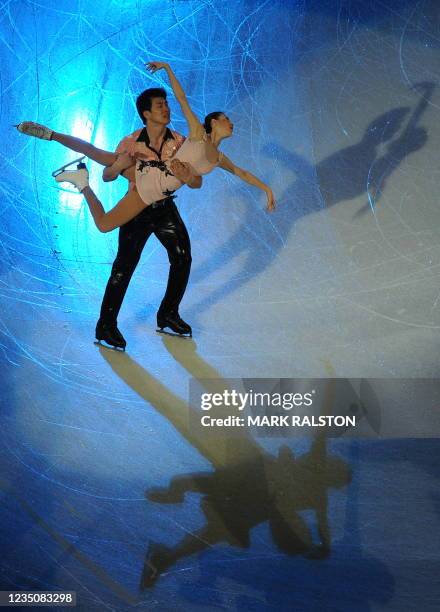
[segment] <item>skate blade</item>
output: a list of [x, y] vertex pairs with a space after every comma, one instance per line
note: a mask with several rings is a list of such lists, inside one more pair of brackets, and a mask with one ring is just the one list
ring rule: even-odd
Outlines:
[[109, 344], [104, 341], [99, 340], [95, 340], [94, 343], [94, 344], [98, 346], [102, 346], [103, 348], [110, 349], [120, 352], [125, 352], [125, 347], [117, 347]]
[[164, 328], [157, 328], [155, 332], [159, 333], [173, 337], [184, 338], [192, 338], [192, 333], [190, 334], [180, 334], [176, 332], [171, 331], [167, 331], [166, 332]]
[[85, 156], [84, 156], [74, 160], [52, 172], [52, 176], [55, 177], [57, 176], [63, 172], [68, 168], [76, 164], [78, 164], [82, 162], [85, 158]]

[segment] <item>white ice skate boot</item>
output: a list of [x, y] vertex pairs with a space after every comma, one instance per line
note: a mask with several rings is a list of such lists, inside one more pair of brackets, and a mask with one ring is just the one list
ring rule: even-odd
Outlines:
[[15, 126], [18, 131], [24, 134], [35, 137], [40, 139], [51, 140], [53, 132], [54, 131], [40, 124], [32, 122], [23, 122]]
[[[89, 174], [85, 164], [81, 161], [86, 157], [81, 157], [61, 167], [53, 172], [52, 175], [58, 183], [67, 182], [75, 186], [79, 192], [82, 192], [84, 188], [89, 186]], [[72, 171], [64, 171], [68, 168], [76, 164], [77, 164], [77, 169]]]

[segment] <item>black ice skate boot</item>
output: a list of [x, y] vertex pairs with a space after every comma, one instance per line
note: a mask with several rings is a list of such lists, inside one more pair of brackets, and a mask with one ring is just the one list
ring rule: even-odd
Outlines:
[[157, 326], [160, 328], [156, 331], [162, 332], [166, 327], [170, 328], [173, 332], [182, 336], [187, 336], [192, 337], [192, 330], [191, 326], [184, 321], [179, 315], [178, 312], [172, 312], [164, 313], [160, 311], [157, 314]]
[[118, 328], [116, 322], [112, 323], [106, 322], [100, 319], [99, 319], [96, 326], [95, 337], [98, 342], [105, 341], [109, 345], [119, 349], [125, 350], [126, 345], [126, 341], [121, 333]]

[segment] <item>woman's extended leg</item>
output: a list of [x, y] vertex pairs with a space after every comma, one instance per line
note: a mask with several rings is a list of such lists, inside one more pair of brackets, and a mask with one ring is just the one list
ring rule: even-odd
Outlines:
[[114, 153], [100, 149], [89, 143], [79, 138], [56, 132], [52, 132], [51, 140], [55, 141], [72, 150], [82, 154], [102, 165], [106, 166], [110, 166], [117, 160], [117, 155]]
[[45, 126], [34, 122], [26, 121], [16, 126], [21, 133], [41, 139], [55, 141], [74, 151], [82, 154], [102, 165], [106, 166], [110, 166], [117, 160], [117, 154], [100, 149], [89, 143], [79, 138], [65, 134], [56, 132]]
[[129, 191], [110, 211], [106, 212], [97, 196], [89, 186], [85, 186], [81, 191], [86, 200], [95, 223], [98, 229], [102, 232], [108, 232], [125, 224], [136, 216], [145, 208], [145, 204], [140, 197], [137, 191]]

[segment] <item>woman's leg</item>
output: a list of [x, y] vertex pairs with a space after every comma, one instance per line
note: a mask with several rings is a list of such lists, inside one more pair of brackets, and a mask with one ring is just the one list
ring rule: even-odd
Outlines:
[[97, 228], [102, 232], [108, 232], [125, 224], [136, 216], [145, 208], [145, 204], [140, 197], [137, 191], [130, 191], [116, 204], [114, 208], [106, 213], [100, 201], [90, 187], [86, 186], [81, 192], [84, 195]]
[[24, 134], [45, 140], [50, 140], [55, 141], [74, 151], [78, 152], [105, 166], [110, 166], [117, 160], [117, 155], [111, 152], [102, 150], [79, 138], [61, 133], [56, 132], [45, 126], [34, 122], [26, 121], [16, 126], [19, 131]]
[[102, 165], [106, 166], [110, 166], [118, 159], [116, 154], [108, 151], [102, 150], [87, 142], [79, 138], [56, 132], [52, 132], [51, 141], [55, 141], [72, 150], [82, 154]]

